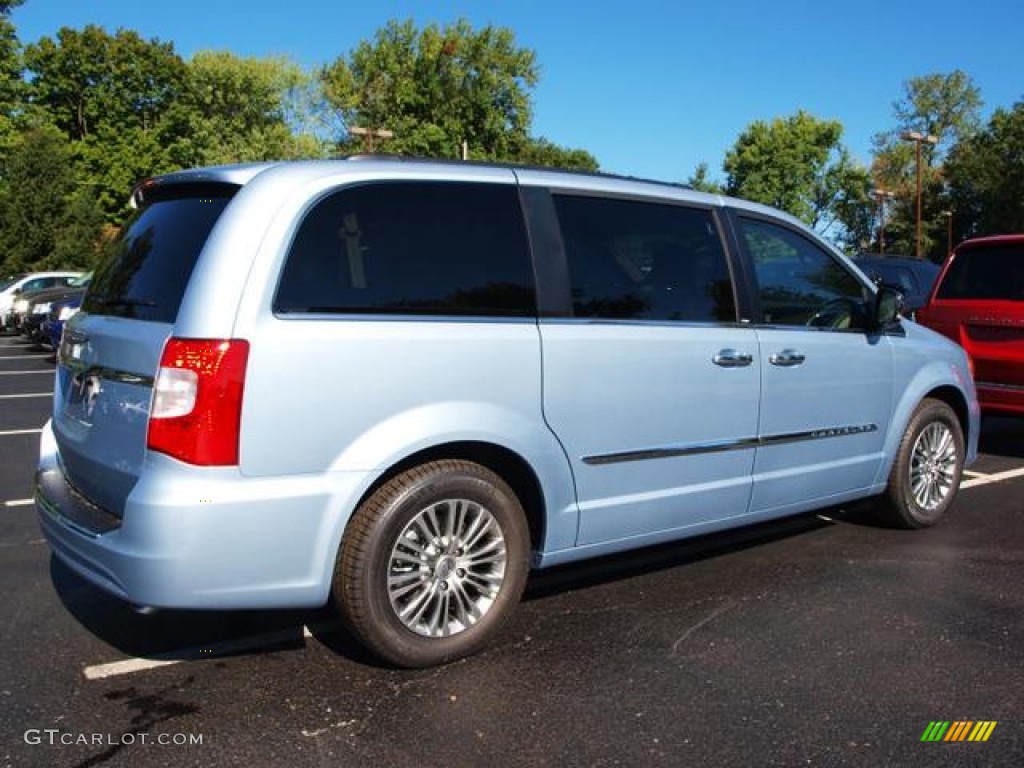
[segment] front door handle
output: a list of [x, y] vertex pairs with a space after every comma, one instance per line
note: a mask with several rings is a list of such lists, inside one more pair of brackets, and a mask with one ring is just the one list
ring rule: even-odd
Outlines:
[[778, 353], [772, 354], [769, 358], [769, 362], [773, 365], [783, 367], [788, 367], [799, 366], [805, 362], [805, 356], [792, 349], [785, 349]]
[[720, 367], [733, 368], [749, 366], [753, 360], [753, 356], [748, 353], [740, 353], [733, 349], [722, 349], [712, 357], [712, 362]]

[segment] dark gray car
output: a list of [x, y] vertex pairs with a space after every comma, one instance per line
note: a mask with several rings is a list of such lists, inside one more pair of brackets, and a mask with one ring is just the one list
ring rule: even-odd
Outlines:
[[891, 257], [868, 254], [860, 254], [854, 258], [856, 263], [869, 277], [877, 282], [897, 289], [904, 295], [905, 314], [911, 315], [927, 303], [928, 297], [941, 270], [940, 266], [929, 261], [902, 257]]

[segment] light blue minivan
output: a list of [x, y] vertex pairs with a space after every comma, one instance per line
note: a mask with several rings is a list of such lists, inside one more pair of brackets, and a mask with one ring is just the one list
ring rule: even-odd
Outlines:
[[513, 167], [362, 157], [322, 162], [274, 163], [190, 170], [147, 180], [134, 190], [135, 213], [66, 329], [59, 354], [53, 416], [43, 433], [36, 494], [42, 528], [58, 558], [91, 582], [136, 605], [153, 608], [244, 609], [335, 605], [355, 635], [383, 660], [408, 667], [438, 664], [469, 654], [493, 637], [521, 594], [529, 570], [873, 497], [891, 525], [931, 526], [951, 507], [964, 466], [976, 456], [979, 412], [967, 359], [959, 347], [899, 316], [899, 294], [874, 285], [847, 260], [794, 219], [773, 209], [671, 185], [605, 176]]

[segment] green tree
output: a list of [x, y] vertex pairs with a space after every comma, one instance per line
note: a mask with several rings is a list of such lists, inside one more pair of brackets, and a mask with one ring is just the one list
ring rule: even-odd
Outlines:
[[529, 165], [569, 169], [587, 172], [596, 172], [599, 168], [597, 160], [591, 153], [581, 149], [569, 149], [561, 147], [543, 138], [530, 138], [525, 141], [515, 153], [513, 160]]
[[916, 145], [902, 138], [905, 132], [915, 132], [937, 138], [937, 144], [924, 143], [921, 147], [923, 253], [936, 261], [944, 255], [946, 242], [946, 220], [943, 214], [949, 205], [944, 183], [943, 162], [951, 148], [974, 134], [980, 122], [981, 94], [968, 74], [958, 70], [947, 74], [931, 74], [910, 79], [903, 84], [903, 94], [893, 105], [894, 127], [875, 136], [872, 176], [877, 185], [897, 194], [886, 227], [887, 250], [908, 254], [915, 253], [917, 175]]
[[946, 167], [954, 225], [961, 236], [1018, 232], [1024, 232], [1024, 102], [1019, 102], [1010, 109], [997, 109], [984, 129], [960, 142], [950, 152]]
[[28, 104], [66, 135], [66, 152], [75, 169], [77, 185], [87, 187], [110, 224], [122, 219], [132, 185], [143, 177], [175, 168], [169, 149], [183, 138], [175, 134], [167, 118], [179, 103], [186, 84], [186, 67], [169, 42], [142, 39], [136, 32], [122, 29], [112, 35], [92, 24], [81, 30], [61, 28], [54, 39], [46, 37], [25, 49], [25, 61], [30, 80], [26, 88]]
[[21, 77], [22, 70], [21, 49], [14, 25], [9, 18], [11, 9], [21, 4], [21, 0], [0, 0], [0, 157], [8, 147], [14, 132], [14, 121], [20, 110], [24, 84]]
[[[0, 219], [4, 225], [0, 230], [0, 246], [3, 256], [0, 272], [8, 274], [27, 270], [58, 266], [86, 266], [91, 263], [101, 220], [87, 191], [81, 189], [73, 171], [70, 151], [62, 134], [52, 127], [30, 128], [17, 139], [0, 172], [5, 183], [0, 190]], [[70, 247], [71, 229], [80, 240], [75, 248]], [[68, 209], [71, 199], [76, 201], [73, 212]], [[65, 244], [59, 251], [57, 245], [62, 239]]]
[[718, 182], [711, 179], [708, 164], [705, 162], [700, 162], [696, 167], [693, 174], [689, 177], [685, 183], [697, 191], [713, 194], [724, 194], [726, 189]]
[[277, 159], [324, 156], [324, 144], [311, 132], [295, 134], [291, 122], [301, 130], [311, 131], [314, 118], [304, 111], [308, 109], [303, 102], [313, 78], [286, 58], [242, 58], [227, 52], [199, 52], [188, 62], [185, 87], [164, 128], [171, 157], [178, 166], [190, 166]]
[[790, 213], [823, 233], [839, 236], [842, 208], [863, 192], [867, 171], [855, 163], [840, 142], [843, 130], [841, 123], [833, 120], [821, 120], [801, 110], [791, 117], [774, 119], [770, 122], [756, 121], [743, 132], [726, 155], [723, 167], [727, 175], [725, 189], [728, 194], [774, 206]]
[[464, 141], [472, 158], [493, 160], [563, 162], [571, 166], [589, 165], [592, 159], [576, 150], [562, 150], [543, 140], [529, 138], [532, 115], [530, 92], [539, 78], [534, 51], [516, 46], [512, 31], [488, 25], [477, 31], [464, 20], [442, 28], [434, 24], [418, 30], [411, 21], [391, 21], [369, 42], [362, 42], [348, 57], [341, 57], [319, 72], [327, 99], [347, 131], [339, 146], [342, 153], [363, 151], [363, 139], [347, 132], [350, 127], [391, 130], [395, 136], [379, 147], [389, 152], [441, 157], [460, 157]]
[[46, 37], [25, 48], [25, 63], [30, 75], [28, 95], [30, 101], [45, 108], [57, 126], [73, 140], [81, 140], [108, 124], [122, 130], [130, 128], [153, 129], [181, 92], [185, 77], [185, 64], [174, 51], [173, 45], [155, 39], [146, 41], [133, 31], [121, 29], [112, 36], [100, 27], [89, 25], [80, 31], [65, 27], [58, 31], [56, 40]]

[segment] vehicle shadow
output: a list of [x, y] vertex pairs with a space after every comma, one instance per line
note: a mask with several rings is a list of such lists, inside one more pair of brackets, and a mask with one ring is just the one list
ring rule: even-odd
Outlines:
[[[94, 636], [127, 656], [156, 660], [194, 660], [231, 657], [305, 648], [306, 630], [321, 643], [345, 659], [368, 667], [387, 667], [370, 655], [330, 610], [258, 611], [202, 611], [162, 610], [149, 614], [138, 613], [132, 606], [90, 584], [52, 555], [49, 569], [55, 591], [71, 615]], [[530, 601], [653, 572], [665, 570], [821, 530], [840, 520], [853, 523], [856, 513], [837, 508], [804, 515], [561, 566], [534, 573], [530, 577], [523, 600]]]
[[147, 614], [139, 613], [130, 605], [90, 584], [52, 555], [49, 573], [57, 595], [70, 614], [91, 634], [127, 656], [156, 660], [193, 660], [231, 657], [302, 648], [306, 646], [307, 632], [348, 659], [365, 664], [376, 665], [373, 659], [348, 633], [334, 615], [327, 610], [287, 610], [209, 611], [162, 610]]
[[979, 444], [979, 449], [981, 453], [1011, 458], [1024, 458], [1024, 418], [985, 416], [982, 421]]
[[534, 573], [527, 586], [524, 601], [549, 597], [559, 593], [610, 583], [624, 578], [648, 574], [714, 558], [756, 547], [775, 541], [805, 535], [834, 525], [838, 522], [878, 525], [871, 521], [869, 509], [836, 507], [806, 514], [682, 540], [552, 568]]

